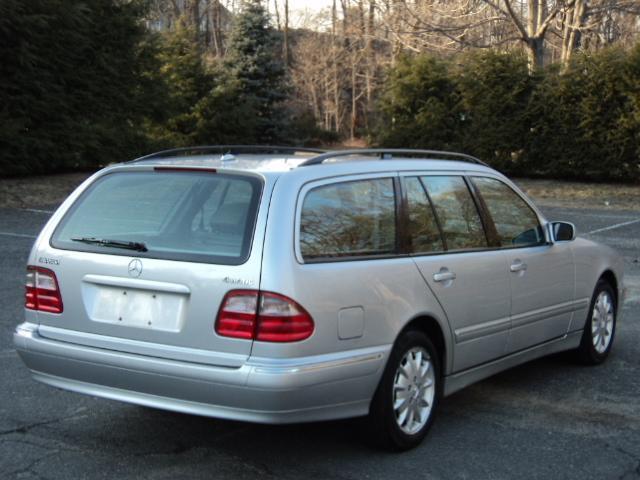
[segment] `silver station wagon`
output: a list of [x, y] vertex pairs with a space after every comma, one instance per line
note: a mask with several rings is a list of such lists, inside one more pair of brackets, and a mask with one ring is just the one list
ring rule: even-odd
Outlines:
[[473, 157], [449, 152], [376, 149], [325, 152], [282, 147], [217, 146], [170, 150], [103, 169], [84, 182], [56, 211], [35, 242], [27, 265], [25, 322], [18, 326], [13, 339], [18, 352], [36, 380], [62, 389], [164, 409], [227, 419], [267, 423], [303, 422], [367, 416], [368, 436], [387, 448], [400, 450], [416, 446], [428, 432], [441, 398], [485, 377], [543, 355], [570, 349], [584, 362], [597, 365], [606, 358], [612, 346], [622, 288], [622, 260], [613, 250], [575, 236], [573, 224], [549, 221], [511, 181]]

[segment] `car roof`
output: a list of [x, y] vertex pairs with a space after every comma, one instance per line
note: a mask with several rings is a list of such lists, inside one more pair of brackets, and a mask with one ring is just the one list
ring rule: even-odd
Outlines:
[[[423, 170], [444, 171], [469, 171], [498, 173], [477, 158], [462, 153], [426, 150], [398, 149], [360, 149], [327, 151], [286, 147], [265, 147], [265, 153], [256, 150], [261, 147], [229, 147], [228, 153], [224, 153], [225, 146], [212, 146], [169, 150], [149, 155], [118, 166], [129, 165], [158, 167], [214, 169], [224, 171], [245, 171], [278, 176], [291, 172], [292, 176], [315, 176], [320, 177], [374, 172]], [[244, 148], [253, 150], [243, 151]]]
[[184, 167], [207, 168], [243, 170], [261, 172], [287, 172], [299, 166], [299, 164], [312, 157], [311, 155], [306, 156], [290, 154], [250, 154], [228, 155], [193, 155], [144, 159], [132, 162], [127, 162], [126, 164], [144, 165], [170, 167]]

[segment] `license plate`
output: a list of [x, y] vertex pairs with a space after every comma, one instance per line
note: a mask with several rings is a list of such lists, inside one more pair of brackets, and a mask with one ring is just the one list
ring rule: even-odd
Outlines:
[[86, 303], [90, 319], [97, 322], [110, 323], [130, 327], [176, 332], [180, 331], [182, 327], [187, 296], [177, 293], [160, 292], [94, 284], [89, 287], [90, 291], [84, 293], [89, 295], [90, 301]]

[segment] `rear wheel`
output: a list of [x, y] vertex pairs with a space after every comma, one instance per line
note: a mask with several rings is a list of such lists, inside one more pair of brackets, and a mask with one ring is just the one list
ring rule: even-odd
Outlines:
[[617, 306], [615, 302], [615, 297], [613, 289], [610, 284], [601, 279], [596, 286], [590, 305], [590, 312], [584, 328], [581, 343], [577, 351], [579, 359], [585, 364], [594, 365], [602, 363], [607, 357], [612, 347], [615, 334]]
[[420, 331], [410, 330], [402, 334], [398, 339], [392, 351], [386, 368], [371, 405], [368, 423], [372, 440], [381, 447], [392, 450], [406, 450], [417, 446], [426, 435], [433, 421], [434, 415], [441, 396], [441, 382], [439, 358], [436, 350], [429, 338]]

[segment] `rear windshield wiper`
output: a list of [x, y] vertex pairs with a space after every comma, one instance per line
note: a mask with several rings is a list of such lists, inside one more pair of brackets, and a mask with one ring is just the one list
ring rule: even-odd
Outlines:
[[118, 248], [134, 250], [142, 252], [146, 252], [148, 250], [145, 244], [141, 242], [128, 241], [109, 239], [101, 239], [93, 237], [83, 237], [79, 238], [71, 238], [72, 241], [81, 242], [89, 244]]

